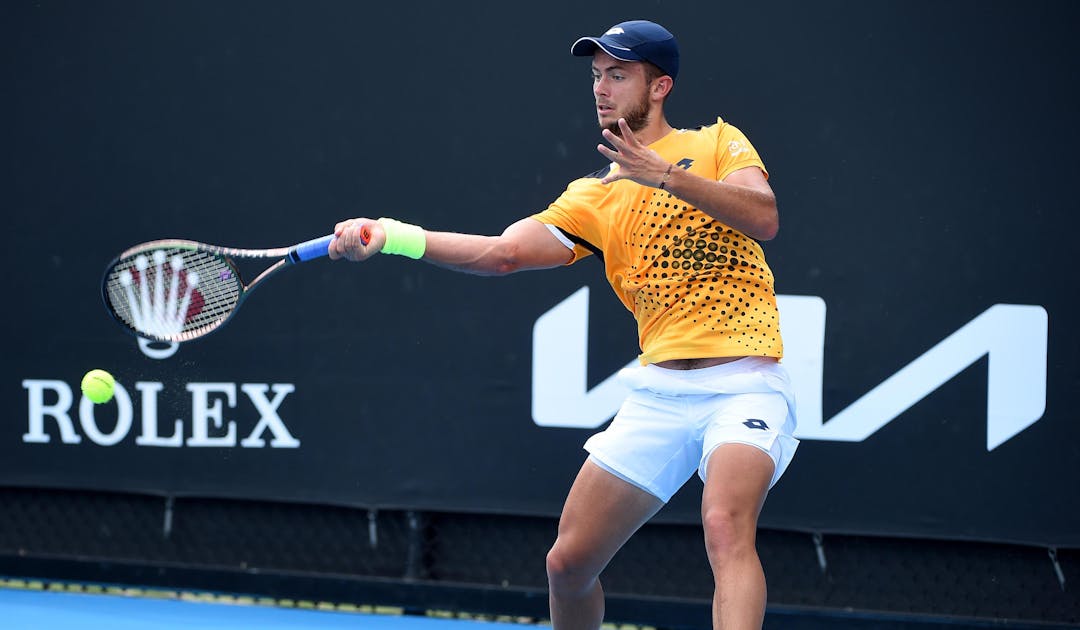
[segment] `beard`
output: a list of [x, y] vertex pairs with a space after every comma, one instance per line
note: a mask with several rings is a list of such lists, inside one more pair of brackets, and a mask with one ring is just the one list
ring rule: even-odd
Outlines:
[[[645, 128], [649, 121], [651, 116], [651, 106], [647, 91], [642, 94], [639, 101], [634, 105], [622, 116], [626, 121], [628, 126], [632, 132], [637, 132]], [[617, 121], [607, 125], [601, 125], [601, 128], [605, 128], [609, 130], [617, 136], [621, 137], [621, 132]]]

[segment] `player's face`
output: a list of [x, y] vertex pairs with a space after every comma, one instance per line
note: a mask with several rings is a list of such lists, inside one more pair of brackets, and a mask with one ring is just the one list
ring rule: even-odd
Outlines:
[[593, 89], [599, 126], [619, 134], [618, 119], [625, 118], [631, 130], [635, 132], [642, 130], [648, 123], [652, 112], [652, 104], [649, 98], [649, 86], [646, 79], [644, 66], [640, 63], [620, 61], [598, 49], [594, 54], [592, 67]]

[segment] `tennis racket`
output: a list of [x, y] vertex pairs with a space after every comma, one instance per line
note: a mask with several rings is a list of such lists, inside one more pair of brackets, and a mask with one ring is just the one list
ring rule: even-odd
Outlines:
[[[255, 288], [284, 267], [325, 257], [334, 234], [286, 247], [269, 249], [242, 249], [223, 247], [186, 240], [158, 240], [137, 245], [123, 252], [106, 267], [102, 284], [102, 297], [111, 316], [129, 332], [153, 341], [168, 342], [183, 342], [202, 337], [218, 329], [231, 319], [245, 299]], [[274, 261], [249, 283], [243, 282], [236, 259], [262, 259]], [[360, 236], [365, 244], [371, 237], [366, 227]]]

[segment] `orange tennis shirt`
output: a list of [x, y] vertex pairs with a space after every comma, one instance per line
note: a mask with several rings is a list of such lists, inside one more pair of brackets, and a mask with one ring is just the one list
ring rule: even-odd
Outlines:
[[[602, 257], [608, 281], [623, 304], [633, 313], [638, 325], [641, 364], [667, 360], [731, 356], [764, 356], [781, 358], [783, 353], [773, 276], [758, 242], [664, 191], [623, 179], [604, 186], [599, 180], [615, 166], [571, 182], [563, 194], [546, 209], [531, 218], [557, 228], [574, 244], [571, 264], [592, 254]], [[757, 152], [740, 130], [718, 118], [716, 124], [693, 130], [676, 130], [650, 145], [664, 159], [699, 176], [720, 181], [739, 169], [755, 166], [768, 174]]]

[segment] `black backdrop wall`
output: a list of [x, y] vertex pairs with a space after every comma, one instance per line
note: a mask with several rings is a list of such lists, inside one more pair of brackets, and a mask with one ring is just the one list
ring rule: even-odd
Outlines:
[[[1080, 508], [1074, 500], [1080, 457], [1071, 394], [1079, 382], [1070, 250], [1077, 127], [1075, 5], [1065, 2], [919, 2], [621, 3], [617, 10], [571, 3], [137, 2], [42, 2], [6, 2], [1, 9], [3, 206], [8, 222], [3, 391], [8, 402], [0, 428], [0, 484], [528, 515], [555, 515], [583, 455], [579, 445], [603, 422], [617, 394], [604, 380], [636, 355], [633, 322], [610, 295], [598, 264], [499, 279], [472, 279], [394, 256], [359, 265], [319, 262], [283, 275], [255, 294], [227, 330], [182, 348], [142, 347], [108, 319], [97, 295], [102, 268], [117, 252], [137, 242], [171, 236], [242, 247], [277, 246], [327, 233], [342, 217], [390, 215], [437, 229], [496, 233], [512, 221], [546, 206], [570, 179], [600, 167], [586, 62], [568, 55], [569, 43], [627, 18], [654, 18], [680, 36], [684, 66], [668, 112], [674, 125], [695, 126], [722, 116], [744, 130], [763, 154], [780, 202], [782, 234], [766, 246], [781, 292], [790, 368], [798, 378], [803, 443], [795, 463], [767, 502], [762, 525], [797, 530], [1080, 546]], [[93, 366], [111, 370], [124, 388], [115, 402], [95, 408], [79, 399], [78, 379]], [[537, 359], [544, 351], [565, 353], [568, 371], [587, 363], [585, 386], [558, 398], [546, 392], [559, 375]], [[690, 483], [658, 517], [677, 523], [696, 520], [700, 483]], [[588, 342], [565, 348], [550, 345], [584, 317]], [[538, 399], [554, 409], [589, 409], [560, 421], [533, 409]]]

